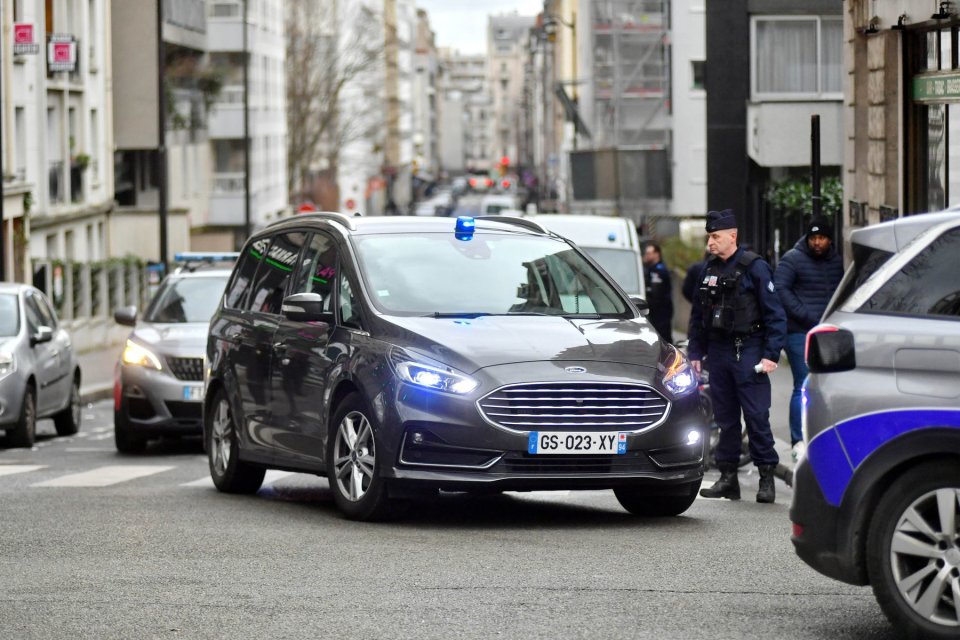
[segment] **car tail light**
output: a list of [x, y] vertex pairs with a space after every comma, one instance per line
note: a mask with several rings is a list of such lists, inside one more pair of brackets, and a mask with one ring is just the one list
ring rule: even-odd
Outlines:
[[803, 525], [796, 523], [792, 523], [792, 534], [794, 538], [801, 538], [803, 535], [804, 529]]
[[510, 189], [511, 184], [510, 180], [503, 180], [501, 183], [502, 188], [506, 189]]
[[856, 368], [855, 345], [853, 333], [848, 330], [831, 325], [823, 324], [815, 327], [808, 332], [806, 342], [805, 357], [810, 373], [825, 373], [847, 371]]
[[494, 182], [492, 179], [488, 178], [485, 180], [485, 184], [488, 188], [489, 187], [493, 186]]

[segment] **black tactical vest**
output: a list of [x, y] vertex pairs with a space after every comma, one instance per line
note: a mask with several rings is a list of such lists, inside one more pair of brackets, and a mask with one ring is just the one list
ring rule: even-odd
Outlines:
[[758, 254], [743, 250], [732, 271], [724, 273], [724, 262], [715, 256], [708, 261], [699, 288], [699, 301], [702, 306], [702, 323], [705, 330], [738, 335], [744, 335], [754, 333], [762, 328], [762, 317], [756, 292], [743, 292], [739, 283], [754, 261], [761, 259]]

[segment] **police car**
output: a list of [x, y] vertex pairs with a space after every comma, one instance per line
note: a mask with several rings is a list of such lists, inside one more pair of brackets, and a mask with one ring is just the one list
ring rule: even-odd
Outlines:
[[853, 261], [824, 315], [824, 321], [807, 334], [807, 357], [810, 373], [805, 384], [803, 417], [808, 456], [796, 468], [794, 498], [790, 513], [795, 551], [806, 563], [827, 576], [856, 585], [870, 585], [887, 617], [907, 635], [941, 638], [960, 638], [960, 267], [960, 211], [913, 216], [855, 231], [851, 235]]

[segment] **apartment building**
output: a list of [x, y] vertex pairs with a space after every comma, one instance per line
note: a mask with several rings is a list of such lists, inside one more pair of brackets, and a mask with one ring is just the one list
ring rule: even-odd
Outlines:
[[520, 112], [523, 94], [523, 75], [526, 58], [526, 36], [536, 20], [531, 16], [523, 16], [515, 13], [490, 16], [488, 20], [487, 37], [487, 84], [492, 102], [494, 129], [491, 144], [492, 159], [496, 161], [506, 157], [512, 165], [517, 163], [520, 145]]
[[487, 61], [484, 55], [467, 55], [448, 48], [440, 48], [440, 62], [442, 69], [440, 86], [443, 136], [441, 143], [441, 156], [443, 167], [450, 174], [469, 172], [485, 172], [493, 169], [495, 158], [494, 152], [495, 122], [493, 102], [487, 82]]
[[3, 32], [15, 35], [15, 43], [5, 42], [0, 58], [4, 83], [0, 112], [4, 133], [2, 151], [4, 172], [2, 177], [4, 205], [3, 255], [7, 280], [32, 281], [32, 259], [97, 260], [108, 256], [108, 218], [113, 202], [110, 76], [110, 3], [105, 0], [16, 0], [1, 4]]

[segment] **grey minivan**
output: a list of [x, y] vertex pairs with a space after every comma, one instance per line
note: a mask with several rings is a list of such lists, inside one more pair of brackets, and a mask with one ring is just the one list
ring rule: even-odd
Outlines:
[[795, 492], [790, 514], [796, 551], [803, 560], [823, 574], [848, 583], [871, 586], [885, 614], [910, 637], [960, 638], [960, 211], [912, 216], [852, 232], [853, 261], [819, 325], [807, 334], [807, 360], [810, 372], [804, 388], [803, 415], [807, 454], [795, 471]]
[[32, 447], [36, 436], [36, 422], [38, 418], [53, 417], [57, 433], [62, 436], [77, 433], [80, 422], [80, 388], [81, 374], [69, 335], [61, 326], [50, 303], [41, 291], [26, 284], [0, 283], [0, 429], [6, 430], [9, 445], [21, 447]]
[[337, 214], [307, 214], [273, 224], [252, 237], [244, 248], [210, 325], [205, 368], [204, 437], [212, 479], [221, 492], [254, 493], [269, 467], [327, 475], [336, 504], [347, 517], [365, 520], [388, 516], [395, 505], [441, 489], [482, 492], [543, 489], [611, 489], [623, 507], [637, 516], [673, 516], [691, 507], [701, 484], [704, 422], [697, 391], [698, 380], [683, 353], [661, 339], [643, 315], [644, 301], [630, 299], [585, 252], [534, 222], [500, 215], [492, 218], [348, 217]]

